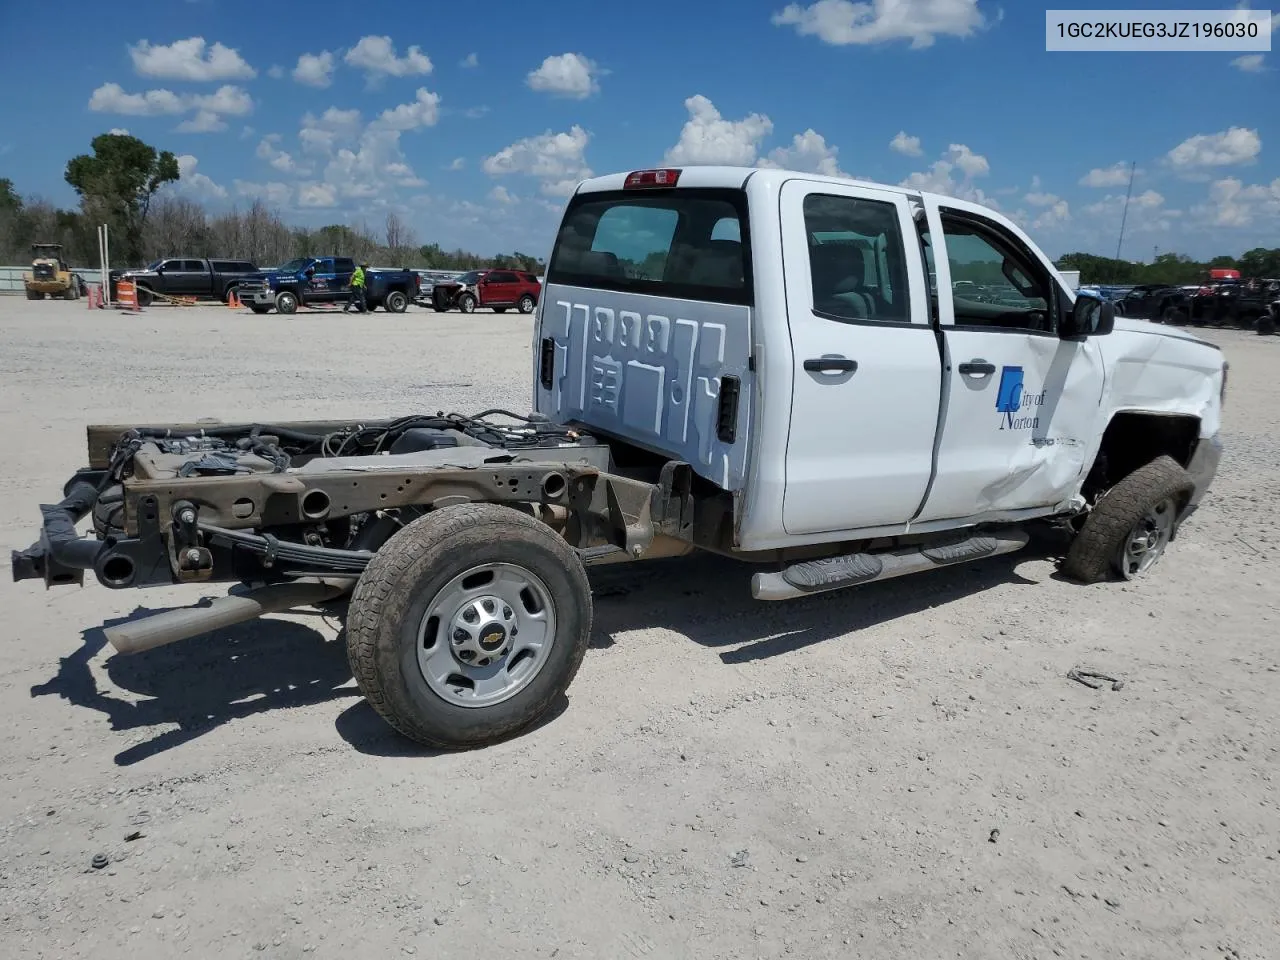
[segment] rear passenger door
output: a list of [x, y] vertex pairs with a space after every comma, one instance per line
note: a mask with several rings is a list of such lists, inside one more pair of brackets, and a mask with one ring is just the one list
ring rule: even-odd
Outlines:
[[941, 361], [918, 244], [906, 197], [895, 192], [794, 179], [782, 185], [780, 207], [793, 388], [785, 467], [782, 526], [788, 535], [813, 535], [906, 524], [924, 501], [929, 483], [941, 395]]

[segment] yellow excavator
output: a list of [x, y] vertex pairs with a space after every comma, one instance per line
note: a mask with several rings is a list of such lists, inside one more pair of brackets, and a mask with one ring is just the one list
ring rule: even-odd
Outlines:
[[23, 275], [27, 300], [42, 300], [46, 297], [75, 300], [80, 298], [80, 279], [71, 272], [62, 254], [63, 245], [54, 243], [36, 243], [31, 246], [32, 258], [32, 271]]

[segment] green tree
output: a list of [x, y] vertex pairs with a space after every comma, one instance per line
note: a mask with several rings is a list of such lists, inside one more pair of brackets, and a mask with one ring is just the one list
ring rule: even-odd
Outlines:
[[142, 259], [144, 229], [152, 198], [163, 184], [179, 180], [180, 172], [174, 153], [167, 151], [160, 152], [134, 136], [108, 133], [97, 136], [91, 141], [92, 155], [84, 154], [71, 158], [66, 167], [64, 177], [80, 196], [83, 212], [91, 218], [102, 218], [117, 232], [121, 261], [138, 264]]
[[1273, 279], [1280, 279], [1280, 248], [1270, 249], [1258, 247], [1245, 252], [1239, 259], [1239, 266], [1242, 276]]

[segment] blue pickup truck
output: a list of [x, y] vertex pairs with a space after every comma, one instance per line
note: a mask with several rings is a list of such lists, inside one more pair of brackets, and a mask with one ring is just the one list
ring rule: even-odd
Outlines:
[[[292, 314], [302, 305], [346, 302], [350, 293], [350, 280], [355, 268], [355, 260], [347, 257], [301, 257], [240, 283], [238, 293], [240, 300], [255, 313], [264, 314], [273, 309], [282, 314]], [[366, 270], [366, 301], [370, 312], [380, 306], [392, 313], [402, 313], [419, 294], [420, 277], [413, 270]]]

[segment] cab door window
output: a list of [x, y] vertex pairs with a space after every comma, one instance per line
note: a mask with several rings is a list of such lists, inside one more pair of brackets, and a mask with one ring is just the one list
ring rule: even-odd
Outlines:
[[947, 216], [944, 212], [942, 220], [946, 251], [951, 273], [952, 289], [948, 292], [952, 299], [955, 325], [960, 328], [1013, 331], [1052, 334], [1056, 329], [1056, 299], [1052, 278], [1009, 237], [992, 225], [965, 217]]

